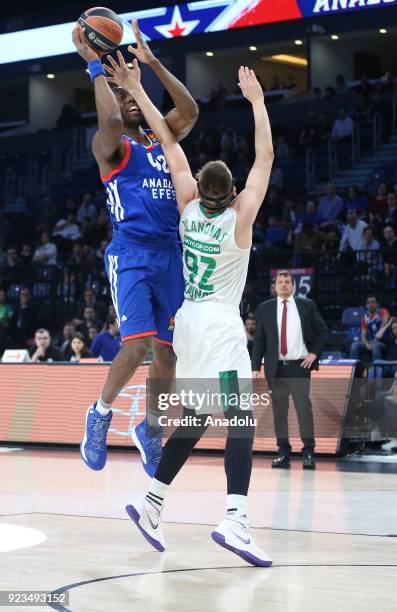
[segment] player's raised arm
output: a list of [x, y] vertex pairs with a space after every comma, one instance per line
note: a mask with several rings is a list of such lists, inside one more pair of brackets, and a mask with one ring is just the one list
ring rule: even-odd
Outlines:
[[236, 202], [236, 207], [238, 218], [238, 231], [250, 231], [267, 191], [271, 169], [274, 157], [271, 128], [264, 101], [263, 91], [253, 71], [246, 67], [240, 67], [239, 72], [239, 85], [243, 94], [252, 105], [255, 125], [255, 160], [247, 179], [245, 188], [239, 195]]
[[136, 47], [129, 46], [128, 49], [142, 63], [149, 65], [158, 77], [172, 99], [175, 106], [166, 116], [166, 120], [173, 134], [178, 141], [184, 138], [192, 129], [198, 117], [199, 112], [197, 104], [185, 86], [171, 73], [164, 66], [153, 54], [139, 29], [136, 18], [133, 22], [133, 29], [137, 43]]
[[[91, 73], [94, 84], [95, 99], [98, 118], [99, 130], [94, 136], [93, 145], [93, 152], [98, 162], [105, 161], [112, 157], [112, 156], [120, 145], [120, 139], [123, 133], [123, 121], [121, 115], [119, 106], [115, 97], [107, 82], [103, 72], [94, 77]], [[76, 25], [72, 34], [73, 41], [80, 56], [95, 70], [94, 63], [96, 61], [100, 62], [99, 56], [88, 44], [85, 39], [85, 35], [81, 26]]]
[[196, 196], [197, 184], [192, 176], [189, 164], [183, 151], [163, 116], [150, 99], [143, 88], [140, 81], [140, 70], [137, 60], [133, 60], [133, 69], [128, 68], [120, 51], [117, 52], [118, 64], [112, 57], [108, 56], [109, 65], [103, 65], [110, 76], [108, 80], [123, 88], [131, 94], [141, 110], [148, 124], [161, 144], [167, 160], [176, 194], [176, 199], [180, 212]]

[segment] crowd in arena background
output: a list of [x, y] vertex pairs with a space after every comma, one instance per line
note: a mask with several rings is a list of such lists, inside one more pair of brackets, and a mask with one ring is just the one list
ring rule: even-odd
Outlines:
[[[397, 173], [389, 183], [372, 182], [361, 192], [354, 185], [340, 194], [331, 182], [319, 198], [308, 197], [304, 191], [290, 191], [288, 183], [288, 166], [306, 147], [326, 143], [331, 133], [337, 139], [348, 138], [355, 124], [366, 125], [377, 111], [382, 117], [383, 140], [387, 141], [391, 132], [391, 111], [386, 93], [394, 88], [394, 78], [388, 73], [384, 78], [371, 85], [365, 77], [353, 89], [347, 86], [342, 75], [337, 75], [335, 85], [322, 92], [316, 87], [310, 95], [313, 103], [305, 124], [295, 133], [276, 126], [274, 132], [275, 160], [266, 197], [254, 227], [253, 240], [256, 250], [275, 264], [279, 260], [295, 267], [315, 264], [320, 254], [337, 253], [338, 267], [348, 283], [358, 274], [368, 274], [385, 278], [392, 288], [397, 285], [397, 208], [396, 193]], [[71, 193], [67, 198], [59, 199], [55, 192], [43, 196], [38, 214], [7, 214], [0, 205], [0, 355], [8, 346], [30, 347], [34, 354], [34, 333], [43, 326], [39, 305], [32, 294], [32, 279], [39, 268], [65, 264], [72, 267], [80, 289], [75, 294], [75, 316], [55, 323], [51, 332], [54, 343], [61, 347], [72, 332], [83, 334], [84, 350], [88, 351], [95, 335], [108, 328], [115, 314], [106, 287], [104, 255], [113, 233], [106, 208], [105, 193], [98, 179], [98, 189], [92, 193]], [[211, 159], [222, 159], [231, 167], [237, 192], [243, 187], [253, 158], [253, 134], [239, 131], [237, 126], [220, 125], [217, 131], [208, 129], [199, 121], [185, 146], [194, 172]], [[333, 96], [346, 97], [346, 105], [332, 125], [325, 113], [316, 111], [316, 100]], [[241, 311], [244, 319], [255, 310], [258, 300], [255, 290], [255, 272], [251, 272], [244, 295]], [[212, 105], [219, 108], [223, 103], [226, 93], [221, 85], [212, 97]], [[271, 87], [285, 87], [276, 76]], [[71, 359], [70, 346], [62, 358]], [[87, 299], [86, 289], [91, 289], [91, 297]], [[16, 286], [20, 288], [16, 293], [11, 290]], [[292, 79], [287, 85], [293, 87]]]

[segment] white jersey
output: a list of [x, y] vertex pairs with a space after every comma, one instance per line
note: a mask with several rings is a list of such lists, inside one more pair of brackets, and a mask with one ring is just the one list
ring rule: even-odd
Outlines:
[[235, 243], [236, 212], [232, 207], [211, 215], [207, 213], [199, 200], [194, 200], [185, 209], [181, 216], [179, 228], [183, 246], [183, 260], [185, 284], [185, 299], [193, 300], [198, 302], [213, 301], [239, 307], [246, 280], [250, 253], [250, 247], [243, 249]]

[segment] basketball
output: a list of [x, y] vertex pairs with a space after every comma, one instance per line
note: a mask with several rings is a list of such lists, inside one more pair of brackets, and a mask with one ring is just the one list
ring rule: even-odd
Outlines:
[[101, 53], [106, 53], [111, 52], [116, 49], [122, 40], [123, 32], [123, 25], [121, 20], [115, 12], [105, 7], [95, 7], [85, 11], [78, 20], [79, 25], [83, 28], [88, 42], [95, 50]]

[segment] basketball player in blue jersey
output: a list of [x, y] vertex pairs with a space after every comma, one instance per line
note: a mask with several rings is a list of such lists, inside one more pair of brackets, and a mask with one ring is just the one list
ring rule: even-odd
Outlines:
[[[88, 64], [88, 70], [94, 86], [99, 128], [93, 139], [92, 148], [107, 195], [107, 203], [113, 228], [113, 238], [105, 254], [106, 268], [123, 344], [111, 367], [100, 398], [87, 409], [85, 432], [80, 448], [83, 460], [91, 469], [99, 470], [103, 468], [107, 460], [106, 439], [112, 416], [111, 406], [120, 391], [143, 361], [150, 347], [153, 346], [153, 359], [148, 375], [159, 385], [161, 381], [170, 381], [174, 376], [175, 358], [172, 347], [173, 331], [173, 317], [183, 301], [184, 286], [181, 255], [178, 243], [178, 224], [179, 216], [169, 170], [160, 145], [152, 134], [141, 127], [141, 112], [133, 97], [120, 87], [109, 87], [99, 55], [87, 44], [82, 28], [77, 25], [73, 31], [73, 41], [79, 54]], [[197, 105], [184, 86], [152, 54], [135, 21], [133, 25], [138, 47], [129, 49], [139, 60], [152, 68], [172, 98], [175, 106], [164, 118], [176, 139], [180, 140], [190, 132], [198, 116]], [[130, 432], [140, 452], [146, 473], [153, 476], [161, 456], [162, 431], [154, 418], [152, 426], [146, 419]], [[158, 389], [151, 392], [151, 404], [156, 410]]]

